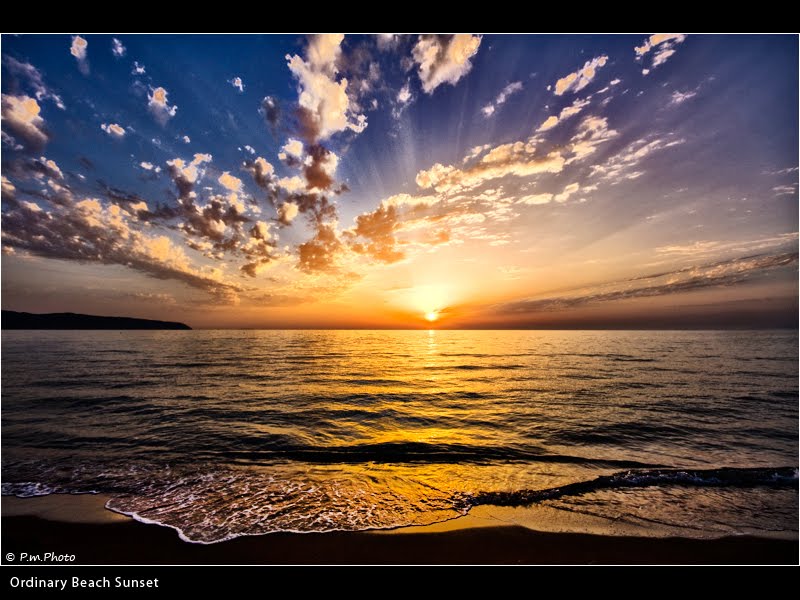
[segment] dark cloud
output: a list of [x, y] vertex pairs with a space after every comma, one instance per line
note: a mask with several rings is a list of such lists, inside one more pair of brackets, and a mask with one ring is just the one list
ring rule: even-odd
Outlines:
[[155, 278], [176, 280], [211, 294], [219, 301], [230, 302], [235, 300], [238, 288], [205, 276], [189, 267], [182, 255], [166, 237], [148, 237], [133, 227], [132, 222], [116, 204], [104, 208], [97, 200], [86, 200], [46, 211], [32, 203], [20, 202], [2, 214], [2, 245], [47, 258], [127, 266]]
[[2, 55], [2, 65], [10, 76], [7, 80], [10, 89], [15, 92], [23, 87], [27, 87], [33, 91], [34, 95], [37, 100], [49, 100], [56, 104], [57, 107], [63, 110], [65, 109], [62, 99], [45, 85], [42, 75], [34, 66], [29, 63], [19, 61], [13, 57], [6, 55]]
[[342, 248], [342, 244], [333, 225], [319, 224], [314, 237], [298, 247], [299, 259], [298, 267], [307, 273], [336, 271], [337, 255]]
[[268, 127], [271, 129], [274, 134], [280, 122], [281, 116], [281, 109], [276, 99], [270, 96], [264, 97], [258, 110]]
[[350, 241], [351, 248], [356, 252], [368, 255], [378, 261], [388, 263], [397, 262], [405, 257], [404, 253], [397, 249], [397, 241], [395, 237], [395, 233], [399, 225], [397, 208], [391, 205], [387, 206], [382, 205], [372, 212], [359, 215], [356, 220], [356, 225], [353, 229], [346, 232], [346, 236]]
[[326, 163], [331, 153], [328, 149], [319, 144], [309, 145], [307, 151], [308, 156], [311, 157], [311, 162], [304, 169], [304, 173], [307, 183], [308, 189], [315, 188], [322, 190], [326, 190], [331, 187], [334, 181], [326, 169]]
[[[796, 264], [798, 260], [798, 252], [741, 257], [656, 275], [613, 283], [602, 287], [626, 286], [621, 289], [605, 291], [601, 290], [573, 295], [521, 301], [503, 304], [496, 307], [497, 312], [507, 314], [519, 314], [565, 310], [590, 304], [649, 297], [663, 296], [712, 288], [727, 287], [745, 283], [775, 269]], [[664, 279], [663, 283], [634, 287], [628, 285], [633, 281], [651, 278]]]

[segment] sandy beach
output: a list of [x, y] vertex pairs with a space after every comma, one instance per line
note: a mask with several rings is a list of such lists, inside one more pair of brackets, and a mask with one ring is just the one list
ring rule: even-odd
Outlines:
[[2, 541], [4, 552], [42, 554], [46, 552], [75, 555], [74, 564], [796, 564], [798, 560], [798, 541], [740, 536], [709, 540], [540, 532], [520, 526], [478, 526], [479, 519], [459, 519], [435, 526], [401, 529], [389, 532], [278, 533], [240, 538], [208, 545], [183, 542], [174, 530], [156, 525], [147, 525], [105, 510], [103, 496], [49, 496], [31, 499], [3, 498]]

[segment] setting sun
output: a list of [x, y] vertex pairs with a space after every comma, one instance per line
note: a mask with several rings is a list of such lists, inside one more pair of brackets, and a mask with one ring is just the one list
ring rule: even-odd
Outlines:
[[429, 311], [425, 313], [425, 318], [426, 320], [431, 322], [436, 321], [439, 317], [439, 315], [437, 311]]

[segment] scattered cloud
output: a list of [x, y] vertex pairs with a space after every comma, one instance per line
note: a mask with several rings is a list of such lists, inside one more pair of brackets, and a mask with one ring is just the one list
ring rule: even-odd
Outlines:
[[410, 81], [407, 81], [405, 85], [401, 89], [398, 93], [397, 98], [397, 102], [401, 104], [406, 104], [413, 99], [410, 88]]
[[101, 129], [108, 134], [115, 138], [119, 139], [125, 136], [126, 132], [124, 128], [119, 125], [115, 123], [108, 124], [104, 123], [101, 125]]
[[786, 195], [797, 195], [797, 184], [795, 183], [790, 185], [782, 185], [773, 187], [772, 191], [776, 193], [777, 196]]
[[156, 174], [161, 172], [161, 168], [160, 166], [156, 166], [149, 162], [143, 161], [139, 163], [139, 165], [142, 169], [156, 173]]
[[554, 94], [560, 96], [567, 92], [575, 93], [585, 88], [595, 77], [598, 69], [606, 65], [608, 58], [606, 55], [602, 55], [586, 62], [582, 68], [563, 77], [556, 82], [554, 89]]
[[255, 149], [251, 146], [249, 145], [245, 145], [244, 148], [245, 151], [252, 155], [255, 155], [256, 153]]
[[777, 269], [797, 264], [798, 260], [797, 252], [782, 253], [740, 257], [676, 270], [670, 272], [632, 279], [610, 282], [590, 288], [579, 289], [572, 293], [558, 296], [517, 301], [495, 306], [496, 311], [508, 314], [521, 314], [564, 310], [590, 304], [650, 297], [663, 296], [712, 288], [727, 287], [746, 283], [760, 276]]
[[413, 49], [412, 54], [414, 62], [418, 65], [418, 74], [425, 93], [430, 94], [438, 87], [445, 83], [454, 85], [472, 69], [471, 59], [478, 51], [482, 37], [465, 34], [456, 35], [421, 35]]
[[300, 209], [296, 203], [289, 201], [280, 205], [278, 209], [278, 221], [285, 225], [289, 225], [298, 214]]
[[185, 144], [189, 144], [191, 143], [191, 139], [188, 135], [184, 135], [183, 137], [182, 135], [181, 142], [182, 140]]
[[176, 114], [178, 107], [174, 105], [170, 106], [168, 100], [168, 93], [166, 89], [162, 87], [156, 87], [148, 96], [148, 108], [156, 120], [163, 126]]
[[238, 89], [240, 93], [244, 93], [244, 85], [241, 78], [237, 76], [234, 77], [228, 81], [234, 88]]
[[576, 99], [571, 105], [563, 108], [558, 116], [551, 115], [543, 122], [537, 130], [539, 132], [543, 132], [553, 128], [554, 127], [565, 120], [580, 113], [590, 103], [588, 99]]
[[483, 107], [481, 110], [485, 117], [489, 117], [495, 114], [496, 110], [505, 103], [508, 98], [515, 93], [520, 92], [523, 88], [523, 84], [519, 81], [515, 81], [505, 86], [494, 100]]
[[635, 140], [601, 164], [597, 164], [592, 167], [591, 175], [612, 183], [619, 183], [625, 180], [638, 178], [644, 172], [632, 169], [637, 166], [654, 152], [675, 146], [686, 142], [683, 138], [668, 135], [661, 137], [650, 136]]
[[9, 130], [12, 134], [21, 139], [25, 147], [31, 150], [37, 150], [41, 148], [49, 141], [49, 137], [44, 128], [44, 120], [40, 115], [41, 109], [36, 99], [24, 95], [18, 96], [2, 94], [1, 99], [3, 127]]
[[146, 70], [144, 65], [140, 65], [137, 61], [134, 61], [133, 65], [132, 74], [137, 75], [142, 75], [146, 73]]
[[305, 60], [297, 55], [286, 55], [289, 68], [299, 83], [298, 116], [302, 135], [310, 143], [326, 139], [338, 132], [349, 130], [359, 133], [367, 127], [367, 120], [365, 114], [357, 114], [351, 106], [350, 99], [347, 93], [348, 79], [338, 77], [337, 59], [341, 53], [341, 43], [345, 37], [340, 34], [324, 34], [311, 37], [307, 47]]
[[696, 96], [698, 91], [691, 91], [681, 92], [676, 90], [672, 94], [670, 98], [670, 105], [678, 105]]
[[224, 171], [218, 178], [218, 182], [224, 187], [229, 190], [233, 192], [237, 192], [241, 191], [242, 185], [241, 179], [231, 175], [228, 171]]
[[70, 53], [76, 58], [79, 70], [83, 75], [89, 75], [89, 65], [87, 56], [88, 42], [82, 37], [78, 35], [72, 37], [72, 41], [70, 49]]
[[60, 110], [65, 110], [65, 106], [60, 96], [47, 87], [44, 82], [42, 74], [33, 65], [29, 63], [19, 61], [12, 57], [7, 55], [2, 55], [2, 63], [12, 77], [17, 77], [23, 79], [28, 86], [33, 90], [34, 96], [38, 101], [48, 100], [53, 102]]
[[[682, 34], [655, 34], [645, 39], [642, 45], [634, 48], [637, 60], [642, 60], [649, 52], [653, 51], [653, 56], [650, 69], [656, 68], [667, 61], [676, 51], [676, 46], [685, 40], [686, 36]], [[642, 72], [646, 75], [651, 71], [645, 68]]]
[[111, 46], [112, 50], [112, 54], [116, 57], [121, 57], [125, 56], [126, 52], [126, 48], [125, 47], [120, 40], [116, 38], [112, 38], [112, 44]]

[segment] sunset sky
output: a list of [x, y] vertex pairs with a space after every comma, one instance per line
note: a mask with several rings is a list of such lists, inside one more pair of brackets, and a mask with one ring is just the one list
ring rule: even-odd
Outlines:
[[34, 312], [73, 312], [177, 320], [195, 327], [666, 327], [796, 325], [798, 289], [798, 40], [796, 36], [641, 35], [601, 36], [349, 36], [143, 36], [67, 35], [2, 37], [2, 308]]

